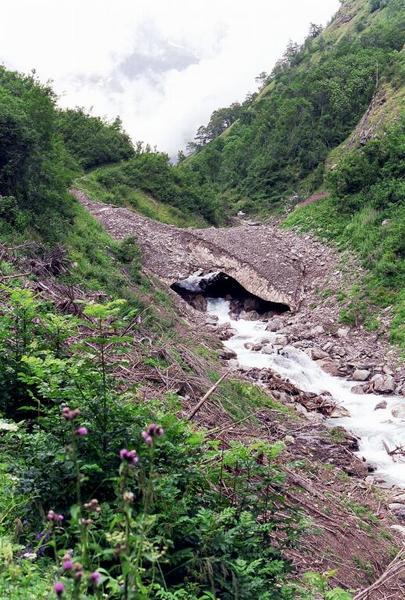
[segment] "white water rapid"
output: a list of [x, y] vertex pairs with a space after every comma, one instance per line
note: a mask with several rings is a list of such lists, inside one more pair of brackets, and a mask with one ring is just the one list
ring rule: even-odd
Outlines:
[[[318, 393], [329, 391], [336, 403], [345, 407], [351, 416], [327, 420], [332, 425], [340, 425], [360, 438], [358, 454], [365, 458], [367, 462], [375, 468], [375, 473], [388, 482], [405, 488], [405, 462], [398, 456], [395, 461], [387, 452], [384, 442], [390, 450], [405, 445], [405, 421], [402, 410], [399, 414], [402, 418], [392, 416], [392, 409], [404, 406], [405, 400], [401, 397], [351, 393], [351, 388], [357, 383], [331, 376], [325, 372], [305, 353], [291, 346], [286, 346], [267, 353], [272, 344], [277, 344], [277, 334], [266, 331], [266, 322], [261, 321], [235, 320], [230, 316], [229, 302], [219, 298], [208, 298], [207, 313], [218, 318], [219, 325], [229, 323], [236, 333], [223, 344], [236, 353], [240, 368], [269, 368], [304, 391]], [[267, 343], [266, 352], [249, 350], [245, 347], [246, 343], [254, 344]], [[375, 406], [383, 400], [387, 402], [386, 408], [375, 410]]]

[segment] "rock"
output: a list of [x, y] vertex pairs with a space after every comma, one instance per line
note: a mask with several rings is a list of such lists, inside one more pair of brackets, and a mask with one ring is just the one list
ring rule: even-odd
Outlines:
[[243, 309], [247, 312], [252, 311], [256, 311], [259, 307], [259, 301], [255, 298], [249, 297], [244, 300], [243, 305]]
[[333, 410], [330, 415], [331, 418], [336, 418], [349, 417], [350, 415], [349, 411], [344, 407], [339, 405], [337, 405]]
[[219, 356], [224, 360], [229, 360], [237, 358], [237, 354], [232, 350], [225, 348], [221, 350]]
[[283, 440], [286, 444], [290, 445], [295, 443], [295, 439], [294, 437], [290, 435], [286, 435]]
[[262, 352], [263, 354], [270, 355], [274, 353], [275, 351], [272, 345], [268, 344], [267, 343], [264, 347], [263, 345]]
[[311, 351], [311, 358], [314, 360], [321, 360], [325, 358], [328, 358], [329, 355], [323, 350], [319, 348], [312, 348]]
[[351, 388], [351, 392], [357, 394], [364, 394], [365, 392], [364, 386], [359, 384], [360, 385], [356, 385]]
[[405, 536], [405, 528], [404, 526], [398, 525], [395, 524], [390, 526], [391, 529], [398, 532], [404, 536]]
[[394, 497], [395, 502], [397, 502], [403, 504], [405, 504], [405, 493], [403, 493], [398, 495]]
[[263, 346], [263, 344], [259, 343], [257, 343], [253, 345], [251, 349], [256, 352], [258, 352], [262, 350]]
[[376, 404], [374, 410], [385, 409], [387, 408], [387, 401], [383, 400]]
[[374, 391], [382, 393], [389, 393], [395, 391], [395, 382], [392, 376], [388, 375], [376, 374], [370, 379], [373, 383], [373, 387]]
[[277, 331], [283, 327], [283, 320], [277, 317], [273, 317], [269, 322], [266, 328], [267, 331], [273, 332]]
[[214, 315], [210, 316], [212, 315], [206, 317], [205, 322], [206, 325], [216, 325], [218, 320], [218, 317]]
[[337, 335], [339, 338], [343, 338], [347, 337], [348, 334], [350, 330], [348, 329], [350, 328], [339, 328], [337, 331]]
[[333, 376], [339, 376], [339, 370], [338, 365], [334, 362], [330, 360], [323, 360], [320, 364], [323, 370], [324, 370], [329, 374]]
[[405, 421], [405, 403], [401, 403], [403, 404], [398, 404], [393, 407], [391, 411], [391, 413], [395, 418], [399, 418], [401, 421]]
[[395, 503], [390, 503], [388, 506], [391, 511], [395, 512], [399, 510], [405, 510], [405, 505], [401, 503], [397, 502], [393, 502]]
[[324, 333], [325, 331], [322, 325], [317, 325], [310, 330], [310, 335], [313, 337], [315, 337]]
[[247, 311], [243, 310], [240, 314], [240, 318], [245, 320], [252, 321], [256, 321], [261, 319], [261, 317], [256, 310], [251, 310]]
[[207, 301], [206, 297], [201, 294], [195, 294], [190, 298], [189, 302], [195, 309], [199, 311], [204, 312], [207, 310]]
[[365, 478], [365, 480], [366, 484], [373, 485], [375, 482], [375, 478], [372, 476], [370, 475]]
[[219, 335], [218, 336], [221, 341], [226, 341], [233, 337], [237, 332], [233, 329], [227, 326], [224, 326], [226, 327], [222, 327], [219, 331]]
[[288, 340], [287, 336], [283, 335], [277, 335], [276, 339], [276, 343], [283, 346], [284, 344], [285, 346], [288, 342]]
[[249, 350], [251, 350], [257, 352], [261, 350], [262, 350], [263, 346], [262, 344], [258, 343], [255, 344], [250, 342], [248, 342], [244, 344], [244, 347]]
[[370, 375], [370, 373], [368, 370], [362, 369], [357, 369], [353, 372], [352, 377], [352, 379], [355, 381], [366, 381]]

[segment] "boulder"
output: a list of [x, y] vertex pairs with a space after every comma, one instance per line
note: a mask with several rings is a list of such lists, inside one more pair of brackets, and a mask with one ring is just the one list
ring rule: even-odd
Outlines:
[[334, 362], [330, 360], [322, 360], [321, 364], [320, 365], [324, 371], [333, 376], [339, 376], [339, 365]]
[[390, 393], [394, 392], [395, 388], [395, 382], [392, 376], [388, 375], [376, 374], [371, 379], [373, 386], [374, 391], [382, 393]]
[[387, 402], [388, 401], [384, 400], [376, 404], [374, 410], [385, 409], [387, 408]]
[[339, 328], [337, 331], [337, 337], [342, 338], [348, 337], [347, 336], [350, 330], [349, 328]]
[[223, 326], [218, 332], [218, 336], [221, 341], [226, 341], [233, 337], [237, 332], [233, 329], [232, 328], [227, 326]]
[[370, 375], [370, 373], [368, 370], [362, 369], [357, 369], [353, 372], [352, 377], [352, 379], [355, 381], [366, 381]]
[[207, 301], [206, 297], [201, 294], [196, 294], [192, 296], [191, 295], [189, 302], [195, 309], [202, 312], [206, 312], [207, 308]]
[[398, 503], [405, 504], [405, 493], [400, 493], [399, 495], [395, 496], [394, 500]]
[[398, 525], [394, 524], [396, 525], [391, 525], [390, 528], [395, 531], [404, 536], [405, 536], [405, 526]]
[[270, 355], [274, 353], [275, 352], [274, 347], [270, 344], [265, 344], [267, 345], [263, 346], [262, 351], [263, 354]]
[[232, 350], [225, 348], [221, 350], [219, 356], [224, 360], [229, 360], [237, 358], [237, 354]]
[[269, 322], [266, 328], [267, 331], [273, 332], [277, 331], [283, 327], [283, 323], [282, 319], [278, 317], [273, 317]]
[[356, 385], [351, 388], [351, 392], [355, 394], [364, 394], [365, 392], [364, 386], [360, 384], [359, 384], [357, 385]]
[[311, 358], [314, 360], [321, 360], [329, 357], [328, 353], [321, 349], [316, 347], [311, 349]]
[[396, 405], [392, 408], [391, 413], [394, 417], [400, 419], [401, 421], [405, 421], [405, 403], [401, 403]]
[[325, 331], [323, 326], [319, 325], [317, 325], [310, 330], [310, 335], [313, 337], [315, 337], [324, 333]]
[[276, 339], [276, 343], [283, 346], [284, 344], [285, 346], [288, 342], [288, 340], [287, 336], [283, 335], [277, 335]]
[[337, 418], [348, 417], [350, 416], [350, 412], [344, 407], [340, 405], [337, 405], [332, 411], [330, 415], [331, 418]]
[[388, 506], [391, 511], [405, 510], [405, 505], [399, 502], [392, 502], [394, 503], [390, 503]]

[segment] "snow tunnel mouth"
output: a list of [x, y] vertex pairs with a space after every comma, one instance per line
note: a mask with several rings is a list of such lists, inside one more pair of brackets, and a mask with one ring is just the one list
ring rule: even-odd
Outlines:
[[237, 280], [223, 272], [219, 271], [205, 274], [198, 272], [184, 279], [172, 284], [171, 288], [187, 302], [196, 309], [202, 312], [207, 311], [207, 298], [222, 298], [230, 302], [230, 311], [233, 316], [237, 318], [256, 318], [261, 319], [270, 318], [274, 315], [286, 312], [290, 310], [289, 306], [285, 304], [265, 300], [253, 294], [244, 288]]

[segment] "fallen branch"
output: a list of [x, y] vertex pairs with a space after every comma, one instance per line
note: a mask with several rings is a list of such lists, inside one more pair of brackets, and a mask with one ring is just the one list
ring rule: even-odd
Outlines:
[[193, 410], [191, 412], [188, 417], [188, 420], [192, 420], [192, 419], [202, 406], [215, 391], [223, 380], [228, 376], [231, 371], [229, 370], [223, 374], [221, 377], [206, 393], [197, 404]]
[[396, 556], [381, 576], [371, 585], [357, 594], [353, 600], [365, 600], [370, 597], [369, 594], [373, 591], [382, 587], [391, 580], [395, 577], [400, 575], [405, 572], [405, 547], [403, 547]]
[[16, 279], [14, 278], [25, 277], [31, 275], [31, 270], [30, 272], [22, 273], [11, 275], [0, 275], [0, 279], [3, 280]]

